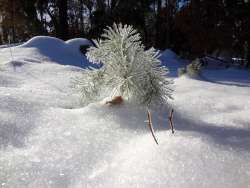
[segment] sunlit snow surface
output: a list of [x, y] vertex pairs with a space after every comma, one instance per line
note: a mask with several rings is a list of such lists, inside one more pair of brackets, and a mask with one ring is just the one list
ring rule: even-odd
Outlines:
[[65, 42], [59, 39], [53, 37], [37, 36], [22, 44], [18, 46], [15, 46], [11, 48], [0, 48], [0, 64], [3, 64], [9, 61], [16, 61], [14, 60], [25, 62], [30, 62], [39, 63], [48, 61], [65, 65], [72, 65], [80, 67], [96, 67], [96, 65], [89, 63], [84, 55], [80, 51], [80, 45], [90, 46], [91, 42], [86, 39], [82, 39], [80, 38], [69, 40]]
[[[196, 80], [184, 77], [174, 79], [175, 85], [174, 100], [170, 102], [175, 110], [174, 117], [176, 132], [173, 136], [169, 129], [167, 120], [168, 109], [160, 107], [152, 110], [153, 121], [159, 145], [156, 145], [148, 129], [146, 122], [146, 112], [145, 108], [126, 103], [119, 107], [106, 106], [104, 101], [98, 101], [87, 106], [82, 106], [79, 94], [73, 90], [71, 82], [73, 77], [80, 75], [80, 68], [52, 63], [48, 60], [37, 63], [31, 60], [36, 59], [40, 54], [34, 54], [28, 49], [20, 47], [15, 49], [17, 53], [28, 56], [26, 60], [16, 57], [15, 61], [7, 61], [0, 68], [0, 188], [48, 188], [87, 188], [91, 187], [120, 188], [158, 188], [192, 188], [196, 187], [215, 188], [223, 188], [250, 187], [250, 95], [249, 72], [238, 70], [227, 70], [236, 74], [230, 74], [225, 70], [210, 70], [203, 73], [204, 79]], [[7, 58], [9, 51], [0, 49], [0, 54]], [[78, 58], [73, 56], [72, 62]], [[63, 64], [69, 64], [66, 60]]]

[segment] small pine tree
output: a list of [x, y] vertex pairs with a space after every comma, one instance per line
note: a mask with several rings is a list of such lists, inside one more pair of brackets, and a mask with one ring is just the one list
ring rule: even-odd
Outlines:
[[112, 28], [110, 27], [104, 30], [104, 34], [102, 35], [102, 39], [94, 41], [95, 45], [94, 47], [90, 47], [86, 55], [89, 60], [94, 63], [102, 63], [103, 65], [100, 69], [94, 70], [84, 70], [82, 78], [77, 79], [77, 84], [81, 90], [82, 95], [85, 101], [95, 100], [104, 93], [108, 94], [110, 96], [121, 96], [125, 99], [138, 103], [141, 103], [149, 105], [153, 102], [166, 103], [169, 98], [171, 98], [172, 89], [168, 86], [173, 82], [165, 78], [169, 70], [165, 67], [160, 66], [159, 53], [153, 48], [146, 50], [144, 46], [141, 42], [141, 38], [135, 29], [131, 26], [119, 24], [119, 25], [114, 24]]

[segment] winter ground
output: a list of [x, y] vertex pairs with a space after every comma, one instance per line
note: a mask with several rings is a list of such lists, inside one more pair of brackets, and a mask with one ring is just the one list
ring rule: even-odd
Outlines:
[[[61, 188], [104, 187], [108, 188], [125, 187], [156, 188], [154, 187], [189, 188], [199, 187], [208, 188], [241, 188], [250, 187], [250, 75], [249, 71], [231, 69], [227, 70], [204, 70], [201, 79], [192, 79], [184, 76], [179, 78], [176, 77], [177, 64], [182, 65], [180, 60], [167, 51], [163, 54], [162, 61], [170, 67], [171, 75], [175, 82], [174, 100], [169, 102], [175, 110], [174, 119], [176, 134], [171, 134], [167, 122], [168, 110], [164, 108], [152, 109], [153, 115], [153, 120], [159, 145], [155, 144], [145, 122], [146, 116], [145, 108], [131, 105], [126, 103], [119, 107], [108, 107], [101, 101], [82, 107], [79, 94], [71, 88], [71, 79], [80, 74], [81, 68], [70, 65], [90, 66], [86, 59], [76, 50], [80, 40], [73, 41], [75, 48], [59, 40], [48, 38], [36, 39], [18, 47], [0, 49], [0, 184], [1, 188], [34, 188], [54, 187]], [[13, 60], [10, 55], [11, 51], [13, 55]]]

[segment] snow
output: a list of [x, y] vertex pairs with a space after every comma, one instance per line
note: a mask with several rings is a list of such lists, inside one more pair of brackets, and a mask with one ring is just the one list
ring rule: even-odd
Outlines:
[[42, 36], [38, 36], [31, 39], [25, 43], [16, 47], [0, 49], [0, 53], [2, 54], [0, 58], [0, 63], [4, 63], [9, 61], [18, 59], [18, 61], [26, 61], [30, 62], [30, 61], [39, 63], [44, 62], [52, 61], [64, 65], [71, 65], [81, 67], [96, 67], [96, 66], [87, 61], [86, 57], [80, 52], [80, 45], [87, 45], [92, 43], [86, 39], [79, 38], [70, 40], [65, 42], [62, 40], [52, 37]]
[[173, 77], [174, 78], [178, 77], [178, 68], [185, 67], [189, 62], [185, 60], [182, 59], [175, 54], [172, 50], [168, 49], [165, 50], [161, 52], [160, 60], [162, 61], [162, 65], [168, 67], [168, 68], [170, 72], [168, 75], [169, 77]]
[[79, 50], [79, 47], [82, 45], [87, 46], [91, 46], [93, 45], [92, 42], [91, 43], [88, 39], [80, 38], [74, 38], [76, 39], [71, 39], [67, 41], [66, 42], [67, 45], [72, 49], [72, 48], [76, 50]]
[[249, 87], [250, 85], [250, 74], [249, 70], [239, 69], [229, 68], [227, 69], [221, 69], [216, 71], [216, 74], [214, 74], [214, 71], [204, 70], [203, 71], [203, 75], [204, 73], [203, 79], [214, 83], [227, 85], [243, 87]]
[[14, 43], [10, 44], [0, 45], [0, 50], [2, 48], [6, 48], [18, 46], [24, 43]]
[[[221, 188], [250, 187], [250, 94], [249, 71], [232, 69], [218, 70], [207, 69], [201, 74], [205, 77], [200, 79], [193, 79], [183, 76], [179, 78], [173, 77], [175, 84], [174, 100], [169, 103], [174, 109], [174, 123], [176, 130], [175, 135], [171, 134], [167, 120], [169, 109], [165, 107], [151, 108], [154, 126], [159, 145], [156, 145], [146, 124], [146, 109], [142, 106], [136, 106], [127, 102], [121, 106], [105, 106], [105, 100], [83, 106], [80, 100], [80, 94], [72, 88], [71, 79], [81, 74], [81, 68], [69, 65], [61, 65], [61, 62], [51, 61], [57, 55], [50, 53], [46, 62], [38, 58], [44, 55], [34, 53], [42, 46], [55, 49], [61, 49], [66, 46], [58, 39], [42, 45], [34, 41], [30, 44], [12, 48], [14, 52], [14, 62], [6, 59], [0, 70], [0, 188], [45, 187], [59, 188], [104, 187], [111, 188], [120, 187], [124, 188], [129, 187], [152, 187], [191, 188], [195, 187], [210, 188]], [[9, 56], [9, 51], [2, 49], [0, 53], [5, 57]], [[165, 57], [164, 62], [172, 60]], [[177, 68], [176, 64], [172, 66]]]

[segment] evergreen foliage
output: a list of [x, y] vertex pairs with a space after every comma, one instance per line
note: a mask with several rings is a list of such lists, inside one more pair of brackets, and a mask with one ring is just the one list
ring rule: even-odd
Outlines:
[[104, 34], [102, 34], [102, 39], [94, 41], [96, 47], [91, 47], [88, 49], [87, 56], [90, 61], [96, 63], [102, 63], [103, 65], [99, 70], [85, 70], [83, 73], [83, 77], [79, 79], [77, 83], [81, 90], [82, 95], [85, 101], [95, 100], [104, 93], [108, 93], [108, 96], [115, 96], [119, 95], [128, 100], [138, 103], [149, 104], [157, 102], [158, 103], [166, 103], [171, 96], [172, 89], [169, 87], [172, 82], [166, 78], [168, 72], [168, 68], [160, 66], [159, 53], [153, 48], [146, 50], [144, 46], [141, 42], [141, 37], [132, 26], [124, 25], [119, 24], [119, 25], [114, 24], [113, 28], [109, 27], [104, 30]]
[[199, 60], [200, 59], [195, 59], [197, 60], [194, 60], [191, 64], [187, 65], [186, 71], [189, 76], [191, 77], [195, 77], [200, 75], [201, 70], [201, 66], [202, 66]]

